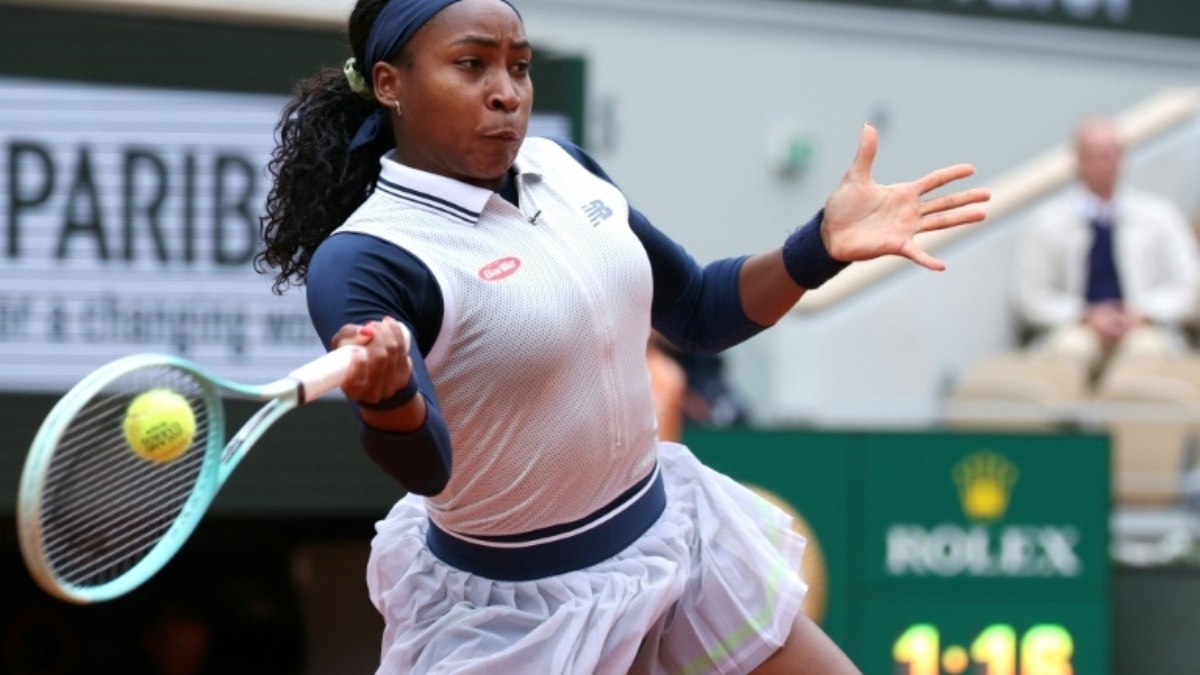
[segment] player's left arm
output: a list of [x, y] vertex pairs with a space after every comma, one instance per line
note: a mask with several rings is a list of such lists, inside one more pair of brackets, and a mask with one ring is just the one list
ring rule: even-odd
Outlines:
[[[809, 223], [792, 234], [782, 247], [755, 256], [721, 259], [700, 267], [682, 247], [652, 226], [644, 214], [630, 207], [630, 225], [648, 253], [654, 277], [653, 326], [679, 347], [693, 351], [718, 352], [741, 342], [779, 321], [809, 289], [815, 289], [853, 261], [867, 260], [886, 255], [901, 255], [931, 269], [942, 270], [945, 265], [916, 246], [914, 234], [981, 221], [986, 216], [981, 210], [959, 208], [989, 200], [988, 190], [971, 190], [923, 201], [925, 194], [974, 173], [974, 168], [964, 164], [937, 170], [913, 182], [884, 186], [875, 183], [870, 174], [878, 143], [877, 132], [869, 125], [865, 126], [856, 160], [820, 211]], [[559, 140], [559, 144], [586, 169], [609, 183], [614, 182], [590, 156], [571, 144]]]
[[740, 295], [745, 313], [753, 321], [767, 325], [775, 323], [797, 303], [807, 290], [817, 287], [847, 264], [890, 255], [902, 256], [931, 270], [944, 271], [945, 264], [918, 247], [914, 239], [917, 234], [983, 221], [986, 214], [980, 209], [970, 207], [990, 200], [990, 192], [985, 189], [973, 189], [927, 199], [930, 192], [974, 174], [973, 166], [961, 164], [939, 169], [913, 181], [882, 186], [872, 179], [872, 167], [878, 145], [878, 134], [872, 126], [865, 125], [855, 160], [816, 218], [789, 237], [781, 248], [750, 257], [742, 267], [739, 277]]

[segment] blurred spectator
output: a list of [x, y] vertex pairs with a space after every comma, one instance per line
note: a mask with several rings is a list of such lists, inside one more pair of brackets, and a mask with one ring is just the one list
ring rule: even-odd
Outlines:
[[653, 333], [647, 347], [647, 362], [657, 421], [659, 438], [664, 441], [681, 442], [685, 398], [687, 394], [687, 376], [681, 365], [667, 353], [664, 339]]
[[206, 669], [209, 656], [211, 641], [210, 622], [204, 613], [182, 605], [169, 605], [158, 612], [153, 622], [141, 636], [140, 646], [144, 659], [141, 672], [151, 675], [198, 675], [211, 671]]
[[1181, 210], [1166, 200], [1120, 185], [1122, 150], [1115, 125], [1109, 119], [1089, 118], [1079, 125], [1075, 139], [1078, 185], [1036, 213], [1019, 242], [1015, 262], [1015, 300], [1021, 319], [1032, 332], [1031, 349], [1043, 355], [1080, 360], [1096, 378], [1113, 357], [1180, 354], [1187, 346], [1183, 324], [1193, 317], [1197, 302], [1199, 261], [1196, 238]]
[[[686, 384], [681, 403], [682, 411], [681, 424], [688, 425], [722, 427], [746, 424], [748, 420], [747, 407], [742, 398], [725, 383], [722, 357], [715, 354], [703, 354], [682, 351], [657, 334], [653, 334], [648, 355], [651, 365], [652, 385], [655, 389], [656, 405], [659, 409], [664, 405], [659, 394], [659, 387], [674, 387], [672, 381], [676, 376], [662, 373], [660, 377], [668, 380], [655, 382], [654, 359], [661, 355], [673, 360], [682, 371]], [[660, 439], [673, 440], [661, 431], [663, 419], [660, 413]]]
[[[6, 613], [0, 634], [0, 673], [12, 673], [16, 675], [69, 675], [74, 672], [78, 672], [81, 647], [77, 632], [72, 625], [62, 604], [30, 603], [18, 609], [11, 609]], [[15, 599], [10, 595], [5, 599], [11, 601]]]

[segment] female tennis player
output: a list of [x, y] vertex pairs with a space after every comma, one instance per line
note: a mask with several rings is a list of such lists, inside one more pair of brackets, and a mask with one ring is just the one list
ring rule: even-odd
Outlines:
[[944, 266], [913, 243], [914, 234], [983, 220], [984, 189], [925, 199], [926, 193], [973, 173], [968, 165], [945, 168], [910, 183], [881, 187], [870, 178], [877, 133], [865, 127], [856, 160], [820, 212], [773, 251], [700, 265], [635, 210], [596, 163], [571, 144], [526, 136], [533, 97], [530, 48], [519, 13], [505, 0], [359, 0], [348, 21], [353, 60], [304, 82], [282, 113], [260, 263], [277, 268], [276, 290], [305, 283], [313, 323], [328, 347], [359, 343], [366, 348], [342, 389], [361, 414], [361, 444], [377, 464], [410, 491], [377, 526], [367, 577], [370, 595], [386, 622], [379, 673], [851, 673], [856, 667], [799, 609], [807, 587], [797, 573], [805, 541], [790, 530], [788, 517], [738, 484], [702, 466], [684, 446], [658, 441], [644, 351], [651, 326], [684, 349], [718, 351], [736, 344], [778, 321], [800, 298], [851, 262], [895, 253], [935, 270]]

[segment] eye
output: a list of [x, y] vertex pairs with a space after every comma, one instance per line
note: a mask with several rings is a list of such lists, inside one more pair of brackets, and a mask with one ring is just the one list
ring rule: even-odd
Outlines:
[[531, 68], [531, 62], [527, 60], [522, 60], [515, 63], [511, 68], [514, 73], [519, 74], [527, 74]]
[[465, 57], [458, 60], [458, 65], [471, 70], [478, 70], [483, 68], [483, 60], [477, 57]]

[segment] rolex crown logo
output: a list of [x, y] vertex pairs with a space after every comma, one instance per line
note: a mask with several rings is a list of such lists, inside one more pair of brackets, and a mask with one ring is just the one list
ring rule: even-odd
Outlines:
[[983, 451], [969, 455], [955, 466], [952, 474], [957, 487], [964, 512], [970, 519], [980, 521], [993, 521], [1002, 517], [1008, 506], [1012, 489], [1019, 475], [1017, 467], [1000, 454], [988, 451]]

